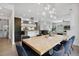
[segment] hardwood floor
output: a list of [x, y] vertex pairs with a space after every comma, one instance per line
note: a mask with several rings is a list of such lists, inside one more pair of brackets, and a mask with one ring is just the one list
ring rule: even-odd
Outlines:
[[[11, 43], [9, 39], [0, 39], [0, 56], [18, 56], [15, 46], [16, 45], [12, 46], [14, 45], [11, 45]], [[70, 56], [79, 56], [79, 47], [77, 46], [73, 46], [73, 50]]]
[[0, 56], [17, 56], [19, 54], [17, 54], [15, 46], [11, 45], [11, 43], [9, 39], [0, 39]]
[[73, 51], [72, 51], [70, 56], [79, 56], [79, 46], [73, 46]]

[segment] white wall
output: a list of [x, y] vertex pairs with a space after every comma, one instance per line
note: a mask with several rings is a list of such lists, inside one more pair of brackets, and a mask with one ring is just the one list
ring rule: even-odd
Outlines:
[[12, 11], [11, 15], [9, 19], [9, 39], [11, 39], [13, 45], [14, 43], [15, 45], [14, 39], [15, 41], [14, 36], [14, 8], [15, 7], [11, 6], [11, 11]]
[[74, 45], [75, 45], [79, 46], [79, 6], [78, 8], [79, 4], [73, 4], [72, 9], [72, 17], [70, 25], [71, 25], [71, 29], [68, 34], [69, 35], [71, 36], [74, 35], [76, 36], [76, 41], [75, 39]]
[[9, 18], [9, 40], [10, 38], [13, 45], [14, 43], [14, 6], [6, 3], [7, 4], [3, 3], [1, 4], [0, 5], [0, 6], [9, 10], [10, 10], [10, 15], [8, 16]]

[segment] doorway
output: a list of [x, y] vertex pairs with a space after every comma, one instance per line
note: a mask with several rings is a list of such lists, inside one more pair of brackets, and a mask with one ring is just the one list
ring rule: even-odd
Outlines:
[[11, 25], [10, 22], [11, 17], [12, 13], [12, 10], [2, 5], [0, 7], [0, 39], [9, 39], [10, 30], [9, 32], [10, 28], [9, 24], [10, 25]]
[[0, 38], [2, 39], [7, 38], [8, 40], [9, 32], [9, 19], [4, 19], [0, 18]]

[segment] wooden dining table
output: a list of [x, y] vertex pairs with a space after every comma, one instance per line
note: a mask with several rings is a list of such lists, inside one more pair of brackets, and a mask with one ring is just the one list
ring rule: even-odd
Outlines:
[[38, 36], [26, 39], [21, 40], [24, 42], [22, 43], [24, 43], [37, 53], [37, 54], [42, 55], [54, 47], [55, 45], [59, 44], [62, 40], [66, 40], [67, 38], [67, 36], [65, 35], [56, 35], [58, 34], [51, 36], [48, 35]]

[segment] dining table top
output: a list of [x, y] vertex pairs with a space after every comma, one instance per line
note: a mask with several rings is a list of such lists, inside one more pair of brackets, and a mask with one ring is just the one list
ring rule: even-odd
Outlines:
[[56, 35], [58, 34], [52, 36], [46, 35], [38, 36], [29, 38], [27, 39], [23, 39], [22, 41], [32, 49], [37, 53], [40, 55], [42, 55], [51, 49], [56, 45], [58, 44], [63, 40], [67, 40], [67, 36], [65, 35]]

